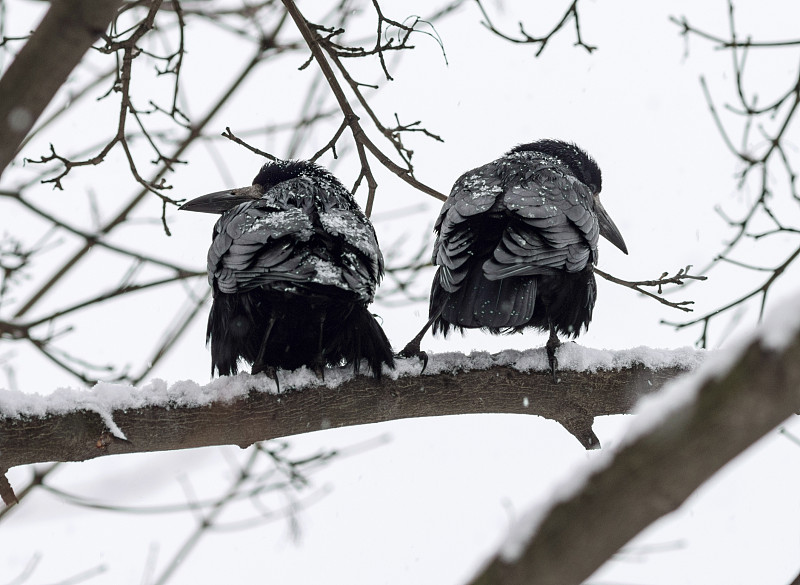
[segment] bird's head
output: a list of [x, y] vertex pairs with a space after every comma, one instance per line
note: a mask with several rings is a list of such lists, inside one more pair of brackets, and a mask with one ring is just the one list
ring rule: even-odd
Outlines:
[[552, 156], [561, 160], [578, 179], [591, 189], [593, 194], [599, 194], [602, 188], [602, 176], [601, 171], [595, 160], [577, 145], [563, 141], [551, 139], [545, 139], [534, 142], [518, 145], [509, 152], [517, 152], [532, 151]]
[[260, 199], [268, 190], [285, 181], [302, 176], [319, 177], [328, 176], [329, 172], [310, 161], [278, 160], [264, 164], [250, 186], [230, 189], [202, 195], [183, 204], [179, 209], [198, 212], [222, 214], [242, 203]]
[[601, 204], [599, 196], [602, 186], [602, 176], [601, 171], [595, 160], [583, 150], [575, 144], [553, 139], [545, 139], [534, 142], [519, 145], [512, 149], [509, 153], [532, 151], [555, 157], [564, 163], [573, 175], [589, 188], [593, 196], [594, 204], [594, 210], [598, 218], [600, 234], [624, 253], [628, 254], [627, 247], [619, 230]]

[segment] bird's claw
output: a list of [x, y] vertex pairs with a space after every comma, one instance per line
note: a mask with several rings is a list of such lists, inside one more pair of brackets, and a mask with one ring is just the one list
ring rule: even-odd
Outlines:
[[280, 392], [280, 384], [279, 379], [277, 373], [277, 368], [273, 366], [259, 364], [254, 364], [251, 370], [251, 375], [256, 376], [254, 375], [263, 374], [274, 381], [276, 385], [278, 392]]
[[422, 368], [420, 372], [420, 374], [424, 373], [428, 363], [428, 356], [426, 352], [422, 351], [420, 351], [417, 356], [419, 358], [422, 360]]
[[428, 356], [426, 352], [421, 350], [418, 343], [413, 341], [405, 346], [406, 347], [394, 356], [398, 358], [402, 359], [417, 358], [422, 361], [422, 368], [420, 374], [424, 373], [428, 363]]
[[549, 367], [551, 372], [554, 383], [558, 383], [559, 379], [557, 374], [558, 370], [558, 360], [556, 356], [556, 350], [562, 344], [554, 334], [552, 334], [546, 345], [547, 354]]
[[551, 350], [548, 347], [548, 360], [550, 369], [554, 383], [558, 383], [559, 379], [557, 374], [558, 368], [558, 361], [555, 355], [555, 350]]

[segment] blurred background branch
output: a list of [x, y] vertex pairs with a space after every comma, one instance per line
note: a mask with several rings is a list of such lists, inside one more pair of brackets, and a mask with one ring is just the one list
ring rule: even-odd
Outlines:
[[764, 104], [761, 83], [748, 81], [750, 56], [753, 51], [762, 53], [756, 57], [769, 59], [772, 52], [794, 50], [795, 62], [800, 63], [800, 39], [761, 41], [742, 37], [738, 30], [735, 2], [728, 0], [728, 29], [726, 34], [712, 33], [692, 25], [687, 17], [671, 17], [688, 43], [693, 37], [712, 44], [716, 49], [730, 53], [732, 67], [733, 100], [725, 103], [723, 112], [719, 110], [705, 75], [699, 79], [708, 108], [724, 144], [740, 166], [738, 173], [739, 188], [752, 192], [749, 204], [732, 215], [726, 212], [724, 203], [717, 207], [717, 212], [730, 228], [730, 236], [718, 254], [700, 272], [706, 275], [724, 266], [737, 268], [740, 272], [738, 294], [730, 301], [687, 321], [662, 321], [677, 328], [699, 327], [698, 347], [708, 347], [710, 339], [710, 329], [713, 323], [743, 308], [751, 299], [758, 302], [758, 315], [763, 316], [768, 297], [774, 285], [800, 257], [800, 199], [797, 182], [800, 157], [796, 141], [789, 135], [797, 122], [800, 103], [800, 65], [789, 74], [775, 80], [782, 88]]

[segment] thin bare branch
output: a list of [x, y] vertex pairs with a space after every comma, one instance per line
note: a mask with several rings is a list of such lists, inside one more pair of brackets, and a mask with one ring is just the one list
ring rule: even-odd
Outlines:
[[78, 64], [92, 44], [108, 26], [122, 4], [121, 0], [59, 0], [52, 3], [45, 17], [0, 79], [0, 135], [4, 136], [0, 144], [0, 176], [14, 158], [21, 143], [70, 73]]
[[284, 4], [311, 51], [313, 56], [321, 70], [344, 115], [344, 120], [351, 130], [361, 165], [361, 173], [367, 180], [369, 189], [366, 213], [370, 214], [377, 184], [372, 174], [366, 154], [367, 150], [385, 167], [412, 186], [421, 191], [443, 201], [447, 198], [442, 194], [415, 179], [411, 171], [403, 168], [392, 161], [370, 140], [359, 122], [359, 118], [351, 106], [342, 88], [321, 47], [322, 39], [318, 32], [314, 32], [311, 27], [297, 7], [293, 0], [283, 0]]
[[592, 53], [597, 47], [585, 43], [581, 37], [580, 20], [578, 10], [578, 4], [579, 0], [574, 0], [569, 6], [559, 22], [544, 36], [536, 37], [527, 33], [522, 22], [518, 23], [520, 36], [516, 37], [510, 35], [502, 32], [494, 25], [487, 12], [481, 0], [475, 0], [484, 19], [481, 24], [495, 35], [507, 41], [518, 44], [529, 44], [540, 45], [535, 55], [539, 57], [549, 42], [571, 19], [574, 23], [576, 38], [575, 46], [583, 47], [588, 53]]
[[[797, 251], [793, 251], [800, 228], [785, 211], [785, 203], [800, 203], [796, 183], [798, 162], [796, 149], [787, 147], [787, 133], [796, 122], [800, 104], [800, 66], [793, 75], [775, 81], [784, 84], [785, 90], [766, 105], [759, 105], [757, 92], [747, 85], [745, 73], [750, 49], [785, 51], [800, 46], [800, 40], [757, 42], [748, 37], [744, 41], [738, 29], [734, 1], [728, 0], [728, 34], [724, 36], [705, 31], [692, 26], [686, 17], [672, 17], [671, 21], [681, 27], [680, 34], [687, 38], [696, 37], [712, 43], [717, 49], [730, 52], [734, 84], [735, 103], [727, 103], [724, 110], [717, 109], [706, 76], [700, 78], [701, 88], [713, 120], [726, 147], [741, 166], [738, 176], [740, 189], [754, 185], [756, 195], [738, 217], [718, 207], [716, 211], [731, 229], [732, 235], [709, 264], [700, 271], [705, 274], [722, 264], [753, 272], [771, 273], [762, 284], [741, 294], [733, 301], [696, 319], [680, 323], [664, 322], [679, 328], [702, 324], [698, 344], [706, 345], [711, 321], [743, 306], [753, 298], [759, 298], [759, 315], [763, 313], [771, 286], [784, 275], [797, 257]], [[775, 264], [763, 259], [773, 257], [774, 251], [765, 256], [755, 252], [762, 241], [782, 245], [785, 261]], [[734, 135], [739, 132], [741, 145], [737, 147]], [[748, 261], [745, 257], [755, 257], [756, 261]]]
[[[689, 272], [691, 265], [678, 270], [673, 276], [669, 276], [669, 272], [663, 272], [659, 278], [654, 280], [634, 281], [626, 281], [613, 276], [595, 267], [594, 272], [603, 278], [615, 283], [632, 289], [644, 295], [654, 299], [667, 306], [687, 312], [693, 311], [688, 305], [694, 304], [694, 301], [682, 301], [676, 302], [667, 300], [661, 296], [663, 286], [671, 284], [681, 286], [688, 280], [702, 281], [707, 280], [707, 276], [695, 275], [690, 275]], [[655, 287], [657, 290], [657, 294], [647, 291], [642, 287]]]

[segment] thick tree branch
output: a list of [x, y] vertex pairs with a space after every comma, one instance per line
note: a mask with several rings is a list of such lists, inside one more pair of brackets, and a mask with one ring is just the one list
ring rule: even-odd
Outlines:
[[[535, 583], [539, 585], [578, 585], [604, 564], [617, 550], [654, 521], [679, 507], [699, 486], [740, 453], [800, 409], [800, 334], [799, 330], [785, 347], [774, 349], [760, 339], [753, 342], [725, 365], [715, 364], [698, 372], [696, 398], [682, 404], [652, 428], [640, 434], [619, 451], [607, 467], [591, 475], [576, 495], [554, 505], [537, 527], [532, 527], [526, 532], [536, 531], [516, 559], [497, 557], [470, 583], [500, 585]], [[661, 410], [669, 406], [660, 402]]]
[[[542, 371], [522, 372], [507, 365], [508, 361], [495, 358], [485, 363], [485, 368], [451, 374], [448, 370], [434, 375], [410, 375], [379, 381], [360, 375], [335, 388], [318, 385], [276, 394], [250, 391], [231, 400], [190, 407], [171, 403], [116, 410], [110, 415], [116, 427], [125, 434], [125, 441], [115, 436], [99, 413], [87, 408], [67, 413], [51, 412], [17, 418], [0, 418], [0, 470], [32, 463], [55, 461], [82, 461], [105, 455], [171, 450], [230, 444], [246, 447], [256, 442], [324, 429], [417, 417], [488, 413], [532, 414], [558, 421], [588, 449], [600, 447], [591, 427], [595, 416], [628, 413], [639, 397], [659, 389], [666, 381], [687, 370], [687, 366], [670, 366], [655, 370], [635, 362], [635, 352], [617, 352], [613, 354], [633, 363], [617, 369], [601, 369], [594, 372], [561, 370], [561, 381], [556, 385], [545, 371], [544, 350], [533, 350], [520, 355], [540, 358]], [[263, 377], [256, 377], [244, 383], [251, 389], [268, 383]], [[438, 356], [432, 356], [429, 368], [436, 372]], [[217, 381], [210, 386], [224, 390], [225, 382]], [[11, 503], [13, 495], [5, 490], [4, 500]], [[241, 384], [241, 378], [231, 378], [231, 384]], [[587, 349], [574, 348], [581, 355]]]
[[13, 159], [19, 146], [36, 121], [96, 39], [104, 32], [122, 4], [122, 0], [55, 0], [41, 23], [0, 80], [0, 135], [3, 139], [0, 143], [0, 175]]

